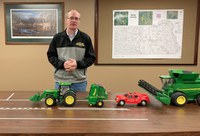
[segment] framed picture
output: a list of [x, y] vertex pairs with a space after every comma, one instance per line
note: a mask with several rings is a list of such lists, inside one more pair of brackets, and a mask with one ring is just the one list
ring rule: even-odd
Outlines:
[[63, 22], [64, 14], [64, 2], [54, 3], [15, 3], [8, 2], [10, 3], [4, 3], [5, 19], [5, 30], [6, 44], [9, 45], [30, 44], [49, 44], [51, 40], [55, 34], [61, 31], [63, 31], [63, 26], [64, 26]]
[[117, 2], [114, 0], [96, 0], [95, 33], [95, 49], [97, 54], [96, 65], [196, 65], [198, 57], [200, 14], [200, 1], [196, 0], [158, 0], [145, 0], [141, 1], [135, 0], [118, 0]]

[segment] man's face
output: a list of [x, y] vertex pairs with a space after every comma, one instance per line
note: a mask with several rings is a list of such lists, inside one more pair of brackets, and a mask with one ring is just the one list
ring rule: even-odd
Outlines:
[[67, 29], [76, 30], [78, 27], [79, 22], [80, 18], [80, 14], [76, 11], [73, 10], [69, 12], [67, 16], [66, 21]]

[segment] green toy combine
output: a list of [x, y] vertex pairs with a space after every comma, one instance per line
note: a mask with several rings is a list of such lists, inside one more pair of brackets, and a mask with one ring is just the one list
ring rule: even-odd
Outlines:
[[199, 73], [194, 72], [190, 71], [178, 70], [169, 70], [169, 75], [164, 75], [160, 76], [161, 82], [162, 80], [162, 89], [160, 90], [156, 88], [147, 82], [143, 80], [139, 80], [138, 85], [143, 88], [150, 93], [157, 99], [161, 102], [167, 105], [171, 105], [170, 104], [177, 106], [182, 106], [186, 104], [187, 102], [192, 101], [196, 101], [199, 106], [200, 104], [200, 80]]
[[73, 106], [75, 104], [76, 100], [76, 94], [74, 90], [70, 88], [71, 83], [67, 82], [59, 82], [59, 89], [57, 89], [45, 90], [40, 96], [40, 93], [38, 93], [31, 97], [29, 99], [34, 102], [37, 102], [43, 99], [43, 98], [45, 99], [45, 103], [48, 107], [55, 106], [56, 104], [56, 100], [60, 103], [65, 105], [66, 106]]

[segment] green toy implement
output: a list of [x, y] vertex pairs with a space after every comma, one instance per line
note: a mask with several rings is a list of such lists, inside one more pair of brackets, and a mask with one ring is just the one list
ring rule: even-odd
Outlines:
[[59, 89], [57, 89], [45, 90], [41, 95], [39, 92], [33, 96], [28, 99], [34, 102], [37, 102], [43, 99], [44, 97], [45, 101], [45, 104], [49, 107], [54, 106], [56, 105], [56, 101], [58, 101], [60, 103], [64, 104], [66, 106], [73, 106], [75, 104], [76, 100], [76, 94], [74, 90], [70, 88], [71, 83], [67, 82], [59, 82]]
[[169, 75], [164, 75], [160, 76], [160, 78], [162, 82], [162, 89], [160, 90], [156, 88], [147, 82], [143, 80], [139, 80], [138, 85], [143, 88], [150, 93], [157, 99], [161, 102], [167, 105], [172, 104], [176, 106], [182, 106], [186, 104], [187, 102], [192, 101], [196, 101], [199, 106], [200, 104], [200, 80], [199, 73], [194, 72], [190, 71], [178, 70], [169, 70]]
[[[56, 105], [56, 101], [67, 106], [72, 106], [75, 104], [76, 100], [76, 94], [74, 90], [70, 88], [71, 84], [72, 83], [66, 82], [60, 82], [59, 85], [59, 89], [57, 89], [45, 90], [41, 95], [39, 92], [33, 96], [28, 99], [32, 100], [30, 101], [37, 102], [43, 99], [44, 97], [45, 101], [45, 104], [49, 107]], [[103, 100], [107, 99], [108, 97], [108, 95], [105, 89], [101, 86], [96, 84], [92, 84], [90, 88], [90, 90], [89, 95], [85, 98], [87, 99], [90, 106], [94, 106], [103, 107], [104, 103]]]
[[95, 105], [93, 106], [103, 107], [104, 103], [103, 100], [107, 99], [108, 97], [108, 95], [105, 89], [103, 89], [105, 88], [101, 86], [96, 84], [92, 84], [90, 90], [88, 97], [85, 99], [87, 99], [90, 106], [91, 106]]

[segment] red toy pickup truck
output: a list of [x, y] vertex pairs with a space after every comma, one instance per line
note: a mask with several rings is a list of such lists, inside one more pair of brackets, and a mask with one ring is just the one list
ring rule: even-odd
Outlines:
[[138, 92], [134, 92], [132, 93], [128, 92], [130, 93], [116, 95], [115, 101], [117, 102], [118, 106], [124, 106], [126, 104], [137, 104], [143, 106], [145, 106], [150, 103], [150, 102], [149, 98], [147, 94], [142, 94]]

